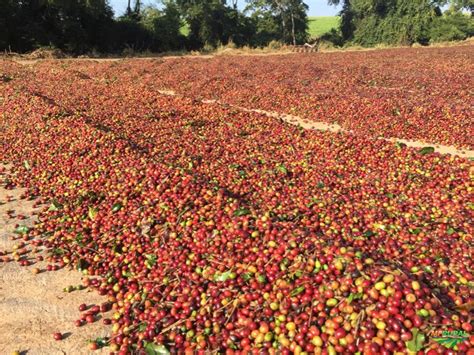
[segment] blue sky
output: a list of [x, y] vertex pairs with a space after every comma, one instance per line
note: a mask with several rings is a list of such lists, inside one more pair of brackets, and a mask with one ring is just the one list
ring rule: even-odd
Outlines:
[[[309, 7], [308, 16], [332, 16], [338, 14], [339, 8], [332, 6], [327, 6], [327, 0], [306, 0], [305, 2]], [[109, 2], [117, 16], [123, 14], [127, 5], [127, 0], [109, 0]], [[159, 0], [142, 0], [144, 4], [159, 4]], [[238, 0], [241, 5], [245, 4], [245, 0]], [[132, 4], [135, 2], [132, 0]]]

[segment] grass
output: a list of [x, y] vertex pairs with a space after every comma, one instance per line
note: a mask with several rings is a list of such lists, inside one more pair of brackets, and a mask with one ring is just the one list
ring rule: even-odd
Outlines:
[[332, 29], [338, 27], [339, 23], [339, 16], [318, 16], [314, 17], [309, 16], [308, 19], [308, 23], [309, 29], [308, 31], [311, 38], [318, 37], [328, 32]]

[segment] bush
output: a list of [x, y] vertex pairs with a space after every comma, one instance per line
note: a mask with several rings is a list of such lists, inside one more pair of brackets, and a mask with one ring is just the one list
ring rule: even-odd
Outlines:
[[434, 43], [437, 42], [441, 42], [463, 40], [474, 35], [474, 27], [472, 19], [469, 15], [465, 15], [459, 12], [448, 13], [441, 17], [438, 17], [433, 23], [430, 32], [430, 42]]
[[344, 39], [340, 30], [338, 29], [334, 29], [334, 28], [320, 37], [321, 42], [328, 43], [332, 44], [332, 46], [341, 47], [344, 43]]
[[266, 47], [267, 48], [271, 50], [280, 50], [285, 45], [281, 42], [276, 40], [273, 40], [269, 42]]
[[210, 43], [206, 42], [202, 48], [201, 52], [202, 51], [204, 53], [210, 53], [216, 50], [216, 47]]

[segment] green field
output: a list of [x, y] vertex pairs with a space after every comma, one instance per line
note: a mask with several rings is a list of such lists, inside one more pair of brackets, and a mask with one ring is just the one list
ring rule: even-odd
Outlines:
[[339, 16], [309, 16], [308, 19], [308, 23], [309, 29], [308, 31], [311, 38], [318, 37], [328, 32], [332, 29], [338, 27], [339, 23]]

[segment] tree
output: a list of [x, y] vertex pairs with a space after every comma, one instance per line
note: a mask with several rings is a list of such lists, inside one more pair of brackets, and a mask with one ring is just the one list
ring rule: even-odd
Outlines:
[[271, 12], [265, 11], [254, 11], [249, 18], [251, 22], [253, 27], [253, 31], [254, 35], [252, 37], [251, 44], [255, 46], [265, 46], [273, 40], [281, 40], [281, 32], [279, 24], [275, 17]]
[[4, 0], [0, 2], [0, 29], [2, 29], [0, 32], [0, 48], [7, 49], [11, 48], [12, 44], [15, 47], [13, 43], [15, 39], [11, 37], [17, 25], [18, 7], [16, 3], [10, 0]]
[[466, 14], [461, 11], [466, 8], [451, 5], [449, 9], [443, 15], [438, 17], [433, 21], [430, 32], [430, 42], [441, 42], [448, 41], [463, 40], [474, 35], [474, 24], [472, 20], [472, 14]]
[[182, 25], [182, 20], [177, 4], [171, 1], [165, 1], [163, 10], [159, 10], [153, 7], [148, 7], [143, 10], [141, 16], [140, 24], [151, 34], [152, 38], [149, 49], [156, 51], [166, 51], [180, 49], [184, 48], [185, 38], [180, 32]]
[[452, 0], [450, 1], [451, 5], [451, 9], [455, 11], [456, 12], [458, 12], [462, 10], [466, 10], [470, 12], [472, 18], [474, 15], [474, 0]]
[[[272, 39], [277, 39], [283, 42], [296, 44], [306, 41], [307, 37], [307, 14], [308, 6], [301, 0], [248, 0], [249, 4], [246, 11], [251, 12], [253, 17], [257, 22], [263, 20], [266, 28], [278, 28], [279, 35]], [[276, 24], [270, 25], [271, 18]], [[260, 27], [257, 23], [257, 28]]]
[[188, 40], [191, 49], [195, 49], [200, 48], [205, 45], [209, 45], [215, 47], [219, 44], [226, 44], [231, 41], [241, 44], [248, 43], [250, 37], [249, 30], [250, 21], [237, 10], [237, 2], [233, 0], [231, 6], [227, 5], [226, 0], [177, 0], [177, 5], [190, 29]]
[[135, 0], [135, 3], [133, 8], [132, 10], [131, 4], [131, 0], [128, 0], [127, 7], [124, 16], [131, 20], [138, 21], [140, 20], [141, 12], [141, 1], [139, 0]]
[[[282, 26], [285, 22], [289, 22], [289, 23], [286, 29], [283, 25], [283, 38], [287, 40], [287, 39], [291, 34], [291, 39], [294, 46], [298, 42], [302, 42], [306, 40], [307, 22], [307, 14], [308, 6], [300, 0], [275, 0], [279, 6], [280, 12], [280, 16], [282, 20]], [[289, 21], [285, 21], [285, 18], [289, 18]], [[298, 32], [298, 38], [296, 37]]]
[[107, 41], [104, 35], [108, 33], [108, 29], [113, 25], [113, 13], [106, 0], [24, 0], [20, 1], [8, 0], [1, 0], [2, 11], [0, 13], [0, 22], [5, 23], [6, 30], [1, 38], [4, 46], [11, 46], [14, 50], [24, 51], [33, 49], [42, 46], [55, 46], [71, 52], [82, 52], [92, 48], [106, 49]]
[[431, 25], [437, 16], [441, 14], [439, 7], [444, 2], [440, 0], [328, 0], [329, 4], [337, 5], [343, 2], [343, 7], [341, 13], [341, 31], [345, 40], [366, 46], [372, 46], [378, 43], [395, 44], [410, 44], [415, 42], [424, 43], [428, 42]]

